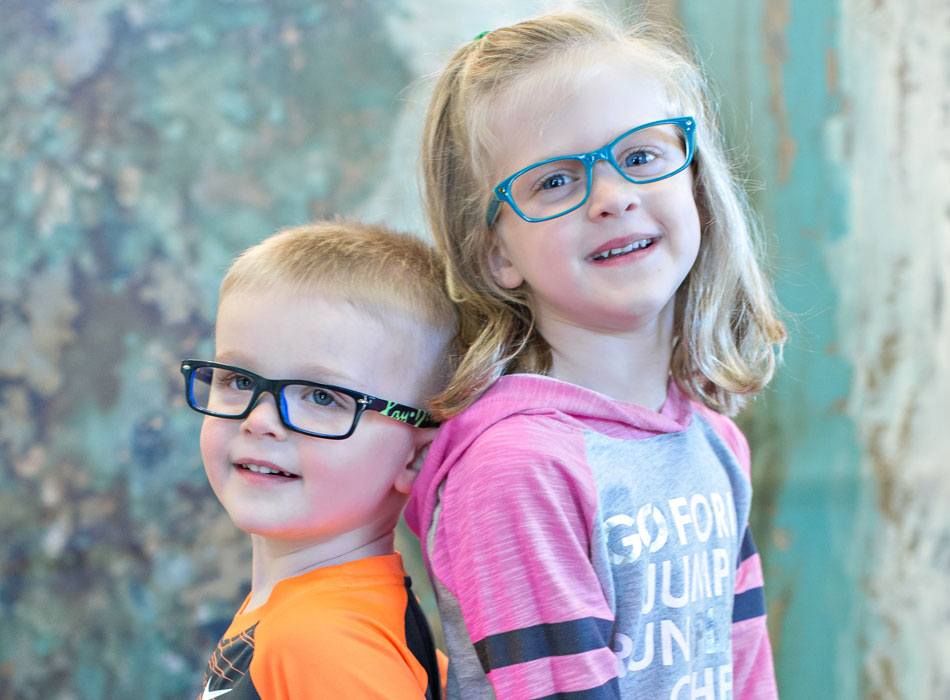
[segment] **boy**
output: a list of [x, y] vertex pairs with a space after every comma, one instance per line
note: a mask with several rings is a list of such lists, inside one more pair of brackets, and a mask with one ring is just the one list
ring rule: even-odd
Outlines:
[[222, 282], [215, 331], [215, 362], [185, 360], [182, 365], [189, 405], [205, 415], [201, 433], [201, 452], [209, 484], [233, 521], [252, 536], [252, 589], [209, 661], [200, 698], [244, 699], [439, 698], [441, 685], [431, 636], [394, 547], [394, 530], [436, 424], [421, 406], [444, 387], [448, 346], [455, 332], [456, 317], [445, 292], [441, 265], [434, 251], [416, 238], [372, 226], [338, 221], [285, 229], [246, 251], [235, 261]]

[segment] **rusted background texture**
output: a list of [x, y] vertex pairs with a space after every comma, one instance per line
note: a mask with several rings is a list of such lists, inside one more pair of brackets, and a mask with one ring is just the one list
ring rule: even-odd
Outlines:
[[[0, 699], [82, 700], [195, 697], [206, 657], [248, 585], [248, 541], [230, 523], [205, 483], [196, 447], [200, 419], [183, 406], [179, 359], [207, 354], [220, 275], [235, 254], [278, 228], [337, 213], [424, 233], [416, 182], [419, 127], [431, 75], [459, 42], [553, 4], [513, 0], [460, 3], [441, 0], [0, 0]], [[768, 603], [781, 692], [785, 698], [944, 700], [950, 697], [950, 133], [950, 5], [944, 0], [669, 0], [652, 2], [644, 11], [685, 28], [719, 89], [721, 114], [769, 235], [772, 266], [792, 334], [777, 381], [740, 418], [752, 445], [756, 493], [752, 523], [765, 564]], [[417, 548], [403, 530], [399, 539], [421, 583]], [[640, 5], [614, 1], [609, 6], [622, 12]]]

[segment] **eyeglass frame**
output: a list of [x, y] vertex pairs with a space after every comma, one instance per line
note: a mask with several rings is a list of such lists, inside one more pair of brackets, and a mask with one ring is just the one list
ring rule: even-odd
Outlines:
[[[207, 361], [189, 359], [181, 362], [180, 370], [184, 378], [187, 402], [190, 408], [202, 414], [224, 419], [243, 420], [256, 408], [262, 394], [269, 393], [274, 397], [278, 415], [283, 426], [295, 432], [308, 436], [326, 439], [341, 440], [352, 436], [364, 411], [374, 411], [392, 419], [414, 427], [423, 428], [437, 427], [440, 423], [432, 418], [431, 414], [427, 411], [377, 397], [345, 387], [301, 379], [284, 379], [272, 380], [240, 367]], [[287, 385], [303, 385], [329, 390], [347, 395], [356, 401], [353, 419], [349, 431], [341, 435], [331, 435], [307, 431], [292, 424], [286, 415], [280, 395]], [[254, 380], [253, 392], [245, 410], [237, 415], [218, 413], [198, 406], [194, 398], [193, 387], [195, 371], [204, 367], [233, 371]]]
[[[695, 151], [695, 135], [696, 125], [693, 116], [657, 120], [643, 124], [625, 132], [602, 147], [586, 153], [558, 156], [536, 162], [520, 170], [501, 181], [492, 191], [493, 197], [486, 210], [486, 224], [489, 229], [494, 225], [502, 203], [507, 203], [521, 219], [531, 223], [543, 222], [566, 215], [583, 206], [590, 197], [593, 178], [593, 167], [598, 161], [605, 160], [626, 180], [635, 184], [645, 184], [669, 178], [686, 169], [692, 162]], [[553, 162], [563, 160], [579, 160], [584, 164], [587, 177], [587, 187], [585, 196], [580, 202], [566, 210], [555, 215], [542, 218], [533, 218], [526, 215], [520, 210], [511, 194], [510, 189], [512, 182], [531, 169]], [[613, 155], [613, 147], [625, 138], [638, 131], [663, 124], [674, 124], [680, 127], [685, 134], [687, 151], [685, 160], [681, 167], [667, 174], [657, 177], [641, 180], [632, 178], [625, 174]]]

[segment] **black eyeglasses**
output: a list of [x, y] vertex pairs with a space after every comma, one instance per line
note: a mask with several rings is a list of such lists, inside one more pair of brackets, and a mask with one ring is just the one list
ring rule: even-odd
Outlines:
[[345, 439], [352, 435], [364, 410], [376, 411], [388, 417], [415, 427], [426, 428], [439, 425], [427, 411], [383, 399], [342, 387], [297, 379], [272, 380], [238, 367], [218, 363], [194, 360], [183, 360], [181, 367], [189, 406], [200, 413], [226, 419], [245, 419], [256, 406], [262, 393], [269, 393], [274, 396], [282, 423], [291, 430], [310, 436], [331, 439]]

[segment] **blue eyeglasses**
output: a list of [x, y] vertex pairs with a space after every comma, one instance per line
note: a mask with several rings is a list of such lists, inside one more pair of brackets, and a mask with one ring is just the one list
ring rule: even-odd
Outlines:
[[588, 200], [591, 190], [594, 164], [602, 160], [606, 161], [629, 182], [643, 184], [671, 177], [689, 166], [694, 154], [695, 121], [691, 116], [654, 121], [635, 127], [598, 149], [587, 153], [554, 157], [532, 164], [508, 177], [493, 189], [493, 199], [487, 209], [486, 222], [489, 229], [494, 223], [502, 203], [508, 203], [519, 217], [529, 222], [542, 222], [565, 215], [582, 206]]

